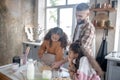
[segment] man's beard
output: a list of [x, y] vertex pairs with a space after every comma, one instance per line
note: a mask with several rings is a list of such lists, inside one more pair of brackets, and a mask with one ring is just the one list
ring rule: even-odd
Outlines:
[[82, 20], [79, 22], [77, 22], [77, 25], [83, 24], [85, 21], [86, 20]]

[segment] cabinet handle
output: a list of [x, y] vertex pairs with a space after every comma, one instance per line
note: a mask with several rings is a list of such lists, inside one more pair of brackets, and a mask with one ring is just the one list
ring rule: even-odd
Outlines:
[[27, 47], [30, 45], [26, 44], [26, 48]]
[[120, 67], [120, 63], [116, 63], [118, 64], [116, 65]]
[[34, 48], [37, 48], [37, 46], [34, 46]]

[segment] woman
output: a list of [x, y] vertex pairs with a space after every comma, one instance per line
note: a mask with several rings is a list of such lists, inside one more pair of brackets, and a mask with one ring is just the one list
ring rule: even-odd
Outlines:
[[49, 31], [44, 38], [44, 40], [41, 46], [40, 45], [39, 54], [38, 52], [39, 57], [42, 61], [48, 65], [50, 65], [54, 62], [62, 60], [63, 58], [64, 49], [66, 48], [67, 44], [67, 36], [66, 35], [61, 28], [57, 27], [50, 29]]
[[70, 75], [73, 80], [100, 80], [100, 79], [99, 75], [100, 77], [103, 73], [102, 70], [93, 57], [88, 54], [87, 53], [89, 52], [85, 51], [87, 49], [85, 49], [77, 42], [74, 43], [73, 42], [70, 46], [69, 54], [68, 57], [69, 67], [69, 71]]

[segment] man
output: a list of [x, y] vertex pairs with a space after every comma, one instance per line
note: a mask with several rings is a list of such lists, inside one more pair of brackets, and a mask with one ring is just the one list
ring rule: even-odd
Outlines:
[[[93, 41], [94, 43], [95, 33], [95, 29], [91, 22], [90, 23], [89, 17], [90, 11], [89, 10], [89, 6], [85, 3], [81, 3], [77, 5], [76, 10], [76, 15], [77, 23], [76, 27], [74, 31], [73, 40], [73, 42], [76, 42], [77, 41], [81, 43], [81, 44], [87, 52], [86, 54], [91, 54], [89, 55], [94, 56], [92, 48], [93, 48], [93, 43], [94, 45]], [[64, 60], [54, 63], [53, 62], [52, 68], [57, 68], [61, 65], [67, 62], [68, 60], [68, 58], [65, 58]], [[98, 65], [97, 62], [96, 65]]]
[[86, 49], [90, 51], [89, 54], [93, 56], [94, 56], [93, 52], [92, 48], [93, 49], [94, 40], [95, 36], [95, 29], [92, 23], [90, 22], [89, 17], [90, 13], [89, 10], [89, 6], [85, 3], [80, 3], [82, 4], [78, 4], [76, 8], [76, 14], [77, 24], [75, 29], [73, 38], [73, 42], [77, 41], [81, 41], [79, 42], [83, 44], [81, 45]]

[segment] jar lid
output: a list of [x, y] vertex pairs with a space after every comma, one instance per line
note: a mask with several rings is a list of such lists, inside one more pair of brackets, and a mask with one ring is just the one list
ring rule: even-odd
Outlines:
[[33, 59], [28, 59], [29, 62], [33, 62]]

